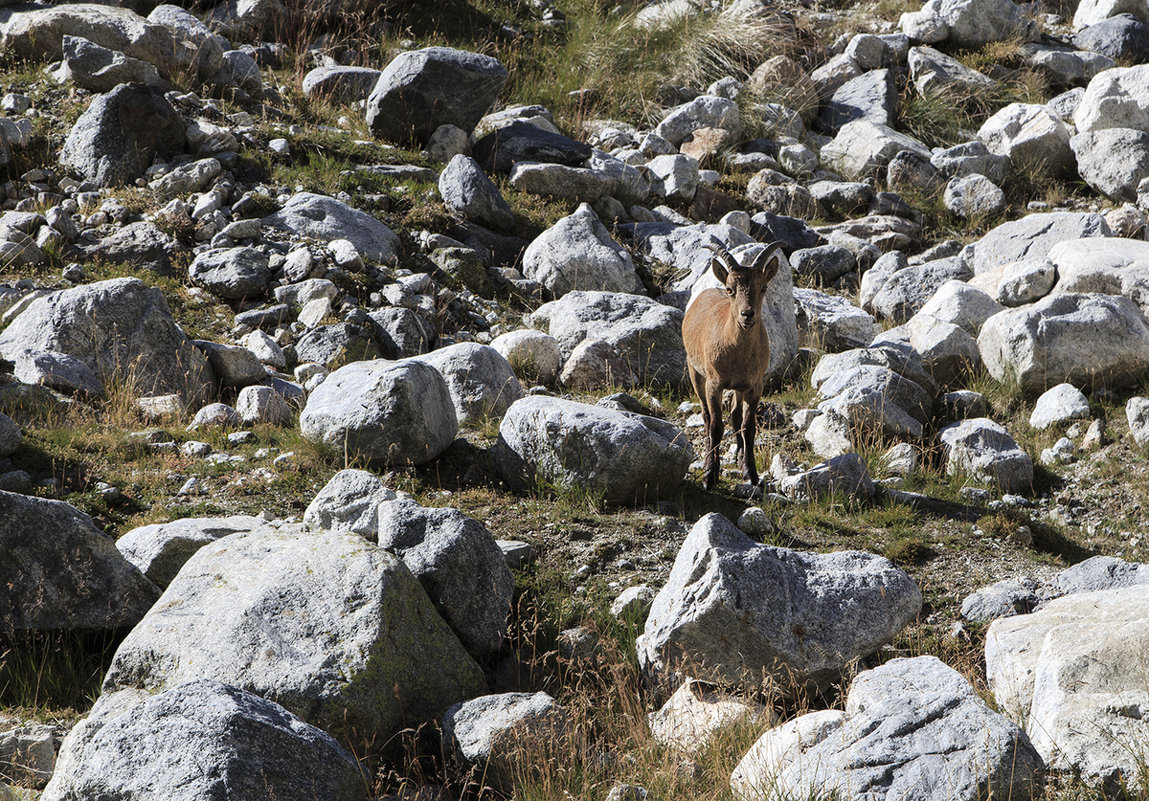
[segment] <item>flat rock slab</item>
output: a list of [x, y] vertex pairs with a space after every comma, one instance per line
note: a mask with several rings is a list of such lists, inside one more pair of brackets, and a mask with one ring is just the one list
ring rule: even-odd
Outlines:
[[758, 689], [764, 681], [786, 695], [802, 688], [824, 688], [841, 677], [841, 671], [850, 661], [871, 653], [893, 637], [919, 613], [922, 596], [913, 580], [882, 557], [855, 551], [815, 554], [756, 544], [722, 516], [710, 513], [697, 522], [682, 545], [666, 584], [655, 599], [638, 645], [639, 664], [650, 674], [663, 677], [672, 673]]

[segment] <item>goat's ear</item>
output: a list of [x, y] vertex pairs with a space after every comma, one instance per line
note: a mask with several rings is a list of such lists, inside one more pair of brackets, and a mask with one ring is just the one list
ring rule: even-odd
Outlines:
[[722, 261], [719, 257], [713, 257], [710, 263], [710, 269], [718, 280], [725, 286], [728, 276], [728, 272]]
[[785, 256], [784, 255], [781, 244], [776, 242], [766, 247], [756, 258], [754, 262], [754, 268], [759, 270], [764, 274], [766, 282], [769, 282], [777, 273]]

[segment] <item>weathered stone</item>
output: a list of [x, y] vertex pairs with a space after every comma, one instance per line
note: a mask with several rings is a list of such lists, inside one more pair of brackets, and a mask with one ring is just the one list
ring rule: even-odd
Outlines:
[[400, 725], [428, 720], [449, 704], [482, 691], [482, 674], [436, 611], [413, 576], [397, 557], [351, 533], [303, 532], [289, 528], [235, 534], [199, 549], [179, 572], [157, 604], [120, 645], [104, 680], [104, 693], [127, 688], [161, 691], [198, 678], [214, 678], [272, 698], [305, 720], [358, 743], [392, 736]]
[[1076, 157], [1078, 173], [1089, 186], [1116, 201], [1137, 201], [1137, 190], [1142, 181], [1149, 177], [1149, 132], [1124, 128], [1110, 127], [1099, 130], [1081, 133], [1071, 139], [1070, 143]]
[[302, 79], [301, 88], [304, 96], [324, 98], [337, 103], [354, 103], [367, 98], [377, 83], [381, 74], [379, 70], [364, 67], [344, 66], [321, 66], [310, 70]]
[[1113, 236], [1112, 232], [1102, 215], [1088, 212], [1052, 212], [1031, 214], [1018, 220], [1003, 223], [992, 230], [971, 246], [972, 254], [969, 259], [975, 275], [979, 275], [1025, 258], [1044, 258], [1055, 244], [1066, 240], [1100, 236]]
[[488, 417], [501, 418], [512, 403], [523, 396], [522, 388], [510, 365], [502, 355], [490, 346], [465, 342], [438, 349], [415, 358], [434, 367], [445, 379], [453, 401], [459, 425], [475, 424]]
[[505, 479], [521, 487], [539, 479], [602, 494], [608, 500], [621, 502], [657, 498], [679, 486], [694, 455], [687, 436], [673, 424], [652, 417], [569, 401], [532, 395], [513, 403], [501, 422], [496, 450], [496, 466]]
[[0, 491], [0, 547], [7, 556], [0, 563], [0, 629], [7, 632], [31, 630], [61, 631], [122, 629], [136, 624], [157, 599], [159, 590], [117, 551], [111, 539], [95, 528], [89, 516], [62, 502]]
[[166, 523], [148, 525], [132, 529], [117, 540], [115, 546], [121, 554], [153, 583], [162, 589], [168, 586], [187, 560], [203, 546], [236, 532], [251, 532], [267, 526], [260, 518], [248, 516], [233, 516], [216, 518], [185, 518]]
[[300, 430], [306, 438], [325, 443], [354, 458], [380, 464], [403, 463], [423, 464], [438, 457], [454, 440], [458, 427], [450, 391], [442, 376], [431, 366], [413, 360], [395, 361], [381, 360], [351, 363], [335, 371], [312, 392], [300, 417]]
[[263, 219], [262, 225], [285, 229], [296, 235], [327, 242], [337, 239], [348, 239], [365, 258], [389, 265], [397, 264], [400, 240], [391, 229], [374, 217], [333, 198], [308, 192], [298, 192], [279, 211]]
[[447, 208], [460, 214], [465, 218], [486, 226], [500, 230], [510, 229], [514, 223], [514, 214], [494, 183], [485, 175], [475, 160], [460, 153], [449, 162], [440, 175], [438, 183], [439, 191]]
[[661, 745], [688, 754], [697, 754], [706, 748], [715, 736], [723, 731], [769, 721], [771, 716], [768, 710], [759, 704], [719, 691], [704, 682], [688, 679], [667, 701], [660, 709], [647, 715], [652, 738]]
[[1034, 473], [1032, 459], [1016, 442], [1004, 427], [986, 418], [974, 418], [950, 425], [940, 431], [939, 438], [946, 451], [946, 465], [948, 475], [967, 475], [976, 480], [988, 484], [1001, 493], [1028, 493], [1032, 491]]
[[883, 558], [855, 551], [813, 554], [756, 544], [719, 514], [709, 514], [698, 520], [683, 544], [666, 585], [656, 598], [637, 647], [643, 669], [657, 675], [674, 673], [759, 689], [764, 681], [787, 695], [803, 687], [823, 687], [840, 678], [846, 664], [879, 648], [918, 614], [922, 597], [912, 579]]
[[598, 290], [612, 292], [640, 293], [644, 290], [629, 252], [614, 241], [589, 205], [582, 204], [575, 213], [562, 219], [534, 239], [523, 254], [522, 272], [529, 278], [542, 284], [558, 298], [575, 290]]
[[519, 329], [499, 336], [492, 340], [490, 345], [505, 358], [517, 375], [526, 380], [546, 384], [552, 383], [557, 377], [563, 361], [560, 345], [557, 339], [545, 333], [531, 329]]
[[1070, 133], [1065, 124], [1044, 105], [1012, 103], [999, 110], [982, 125], [977, 134], [992, 153], [1009, 157], [1015, 168], [1031, 170], [1043, 175], [1060, 176], [1072, 171], [1074, 164], [1074, 155], [1070, 145]]

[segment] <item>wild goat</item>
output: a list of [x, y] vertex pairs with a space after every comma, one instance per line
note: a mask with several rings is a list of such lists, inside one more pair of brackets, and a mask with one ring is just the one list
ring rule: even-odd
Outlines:
[[763, 296], [768, 282], [777, 274], [783, 255], [780, 243], [774, 243], [762, 250], [746, 268], [725, 251], [711, 260], [710, 269], [725, 287], [703, 290], [692, 302], [685, 315], [682, 328], [690, 379], [702, 405], [702, 413], [707, 432], [704, 487], [709, 490], [716, 484], [719, 472], [719, 447], [724, 427], [722, 406], [723, 390], [732, 390], [735, 397], [730, 423], [735, 430], [739, 467], [745, 479], [753, 485], [759, 483], [754, 454], [757, 410], [770, 357], [770, 345], [761, 312]]

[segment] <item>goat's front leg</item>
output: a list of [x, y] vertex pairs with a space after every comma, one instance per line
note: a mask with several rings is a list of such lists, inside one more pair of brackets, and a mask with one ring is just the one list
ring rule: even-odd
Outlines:
[[720, 464], [720, 454], [719, 450], [724, 427], [722, 408], [722, 389], [708, 385], [702, 402], [708, 411], [704, 418], [708, 416], [707, 425], [707, 449], [704, 461], [704, 488], [710, 490], [717, 484]]
[[747, 394], [740, 398], [741, 403], [736, 403], [736, 409], [740, 411], [741, 425], [737, 432], [739, 467], [743, 476], [752, 486], [757, 486], [759, 479], [754, 451], [754, 446], [756, 435], [756, 419], [760, 396]]

